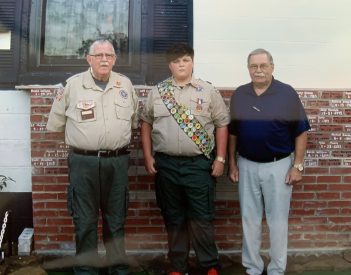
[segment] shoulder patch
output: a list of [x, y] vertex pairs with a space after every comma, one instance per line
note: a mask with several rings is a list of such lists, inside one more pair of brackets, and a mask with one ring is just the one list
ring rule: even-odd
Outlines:
[[62, 100], [64, 93], [64, 89], [62, 88], [58, 88], [60, 89], [57, 89], [55, 97], [56, 102], [57, 101], [61, 101], [61, 98]]

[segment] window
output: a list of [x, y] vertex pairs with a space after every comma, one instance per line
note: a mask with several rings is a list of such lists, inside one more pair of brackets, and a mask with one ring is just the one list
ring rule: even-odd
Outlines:
[[129, 17], [130, 5], [129, 0], [106, 0], [102, 1], [98, 0], [46, 0], [43, 7], [43, 18], [42, 29], [43, 37], [41, 41], [42, 45], [41, 60], [43, 64], [67, 64], [67, 60], [73, 63], [78, 63], [84, 58], [90, 44], [97, 38], [104, 38], [113, 42], [116, 51], [119, 57], [119, 65], [130, 65], [128, 57], [132, 51], [128, 49], [129, 41]]
[[88, 68], [84, 53], [88, 49], [90, 41], [99, 38], [112, 39], [118, 56], [115, 71], [119, 72], [128, 76], [134, 84], [155, 84], [169, 75], [168, 67], [164, 60], [164, 52], [169, 45], [177, 41], [187, 42], [192, 46], [193, 32], [192, 22], [193, 18], [193, 0], [187, 0], [34, 0], [10, 0], [15, 3], [20, 1], [24, 3], [22, 13], [19, 13], [20, 17], [22, 35], [19, 43], [12, 45], [20, 45], [20, 54], [18, 58], [19, 72], [16, 84], [49, 84], [64, 83], [67, 78]]
[[35, 35], [31, 35], [32, 42], [34, 46], [31, 52], [31, 64], [33, 69], [44, 70], [67, 70], [67, 65], [75, 67], [79, 70], [87, 66], [85, 55], [92, 41], [99, 39], [107, 39], [112, 42], [118, 55], [118, 66], [130, 69], [138, 65], [140, 61], [136, 59], [139, 56], [134, 53], [139, 49], [141, 36], [140, 33], [141, 24], [140, 20], [141, 14], [141, 4], [140, 0], [67, 0], [44, 0], [36, 2], [31, 18], [41, 18], [35, 22], [32, 21], [32, 26], [31, 31], [35, 32]]

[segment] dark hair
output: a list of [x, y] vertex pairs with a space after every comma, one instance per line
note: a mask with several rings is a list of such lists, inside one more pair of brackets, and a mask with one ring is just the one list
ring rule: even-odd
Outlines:
[[193, 48], [188, 45], [184, 43], [176, 43], [172, 45], [171, 45], [166, 52], [166, 59], [168, 63], [169, 63], [175, 60], [180, 57], [182, 57], [186, 55], [189, 55], [193, 60], [194, 56], [194, 52]]

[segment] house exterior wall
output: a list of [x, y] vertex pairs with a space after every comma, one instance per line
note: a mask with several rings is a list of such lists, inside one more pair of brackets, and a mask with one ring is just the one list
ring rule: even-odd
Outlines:
[[0, 175], [13, 179], [13, 181], [8, 180], [6, 186], [1, 183], [2, 187], [0, 191], [0, 218], [2, 222], [5, 211], [9, 211], [8, 224], [5, 232], [4, 243], [9, 242], [16, 242], [18, 237], [24, 228], [33, 226], [32, 217], [32, 207], [31, 160], [30, 121], [30, 94], [27, 92], [8, 90], [0, 91]]
[[[309, 134], [308, 150], [306, 156], [303, 182], [294, 188], [290, 214], [289, 250], [293, 252], [301, 251], [320, 252], [324, 250], [338, 251], [350, 247], [351, 227], [351, 142], [351, 90], [337, 90], [305, 89], [298, 92], [307, 112], [312, 128]], [[48, 133], [45, 128], [52, 101], [58, 88], [52, 87], [28, 87], [31, 95], [31, 139], [33, 206], [33, 217], [35, 233], [35, 250], [40, 253], [59, 253], [68, 254], [74, 252], [74, 238], [72, 221], [66, 210], [67, 164], [67, 147], [64, 143], [62, 133]], [[129, 252], [143, 253], [160, 251], [165, 252], [167, 248], [167, 240], [164, 225], [155, 201], [153, 177], [146, 174], [143, 164], [143, 158], [140, 140], [140, 133], [138, 129], [132, 136], [129, 176], [130, 200], [126, 229], [126, 245]], [[240, 213], [237, 190], [237, 185], [230, 183], [225, 176], [218, 178], [217, 186], [215, 230], [218, 247], [222, 253], [239, 252], [241, 247], [241, 230]], [[136, 86], [140, 99], [141, 109], [150, 87]], [[227, 104], [234, 89], [220, 89]], [[267, 228], [265, 228], [263, 248], [268, 248]]]
[[351, 1], [345, 0], [334, 1], [328, 0], [309, 1], [305, 0], [268, 0], [264, 1], [254, 0], [247, 1], [237, 0], [222, 0], [218, 1], [204, 0], [194, 0], [194, 42], [196, 63], [195, 70], [196, 74], [220, 87], [236, 87], [250, 80], [246, 69], [246, 59], [250, 51], [259, 48], [265, 48], [272, 53], [276, 65], [274, 74], [276, 78], [288, 83], [296, 88], [350, 88], [349, 73], [351, 66], [351, 55], [349, 51], [351, 47], [351, 38], [349, 34]]
[[[227, 103], [236, 87], [249, 81], [245, 58], [251, 50], [262, 46], [272, 52], [275, 62], [275, 78], [290, 84], [296, 88], [307, 111], [312, 127], [310, 132], [303, 182], [294, 189], [290, 219], [289, 250], [319, 252], [323, 250], [343, 250], [351, 247], [351, 92], [348, 74], [351, 64], [351, 37], [348, 29], [351, 19], [347, 14], [351, 7], [349, 0], [319, 0], [318, 4], [304, 0], [280, 0], [256, 1], [222, 0], [218, 1], [194, 0], [194, 25], [195, 75], [211, 82], [220, 89]], [[63, 134], [47, 133], [45, 127], [48, 115], [57, 87], [49, 86], [35, 86], [0, 91], [0, 172], [17, 180], [0, 193], [0, 200], [3, 206], [3, 197], [12, 198], [12, 194], [33, 194], [33, 217], [35, 232], [35, 250], [41, 253], [72, 253], [74, 249], [73, 224], [66, 210], [67, 162], [67, 147], [63, 141]], [[150, 252], [166, 250], [166, 235], [161, 216], [155, 202], [152, 177], [145, 174], [139, 131], [134, 131], [129, 173], [130, 185], [130, 201], [126, 232], [127, 247], [129, 251]], [[240, 212], [236, 184], [231, 184], [225, 176], [218, 179], [216, 202], [216, 237], [219, 248], [224, 253], [240, 251], [241, 239]], [[142, 103], [150, 87], [136, 86]], [[264, 249], [268, 245], [265, 227]]]
[[30, 94], [19, 91], [5, 90], [7, 91], [0, 91], [0, 116], [1, 120], [0, 127], [0, 174], [14, 179], [15, 183], [10, 183], [0, 192], [31, 192], [31, 168], [30, 145]]

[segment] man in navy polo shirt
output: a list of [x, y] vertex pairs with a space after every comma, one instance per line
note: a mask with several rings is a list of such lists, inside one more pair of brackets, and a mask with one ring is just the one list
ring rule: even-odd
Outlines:
[[265, 213], [269, 229], [270, 243], [269, 255], [270, 259], [267, 269], [269, 275], [284, 274], [287, 260], [288, 222], [292, 186], [302, 180], [303, 165], [307, 141], [307, 132], [310, 128], [306, 114], [297, 93], [292, 87], [273, 78], [274, 64], [270, 53], [263, 49], [257, 49], [248, 54], [248, 69], [252, 82], [241, 86], [236, 90], [231, 99], [231, 123], [229, 129], [229, 179], [234, 182], [239, 181], [239, 192], [242, 220], [243, 234], [242, 263], [246, 270], [247, 274], [254, 275], [264, 274], [264, 263], [260, 255], [263, 211]]

